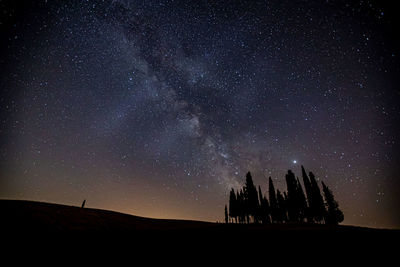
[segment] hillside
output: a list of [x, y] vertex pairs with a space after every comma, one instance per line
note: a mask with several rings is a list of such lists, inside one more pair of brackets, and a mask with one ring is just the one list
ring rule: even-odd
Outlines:
[[130, 215], [106, 210], [87, 208], [40, 202], [17, 200], [0, 200], [0, 209], [3, 215], [2, 225], [13, 231], [44, 231], [48, 232], [77, 231], [123, 231], [146, 230], [162, 230], [191, 229], [208, 228], [216, 225], [212, 223], [196, 221], [182, 220], [154, 219]]
[[[57, 262], [61, 258], [80, 262], [82, 257], [92, 262], [101, 259], [100, 255], [110, 257], [114, 261], [123, 255], [123, 259], [135, 257], [144, 260], [159, 260], [163, 262], [167, 259], [175, 261], [191, 258], [197, 262], [201, 258], [208, 266], [210, 259], [225, 259], [226, 255], [221, 253], [231, 251], [234, 261], [241, 260], [248, 261], [251, 254], [254, 261], [258, 262], [256, 255], [269, 255], [276, 260], [285, 259], [285, 262], [292, 260], [298, 263], [302, 261], [308, 262], [308, 258], [301, 256], [313, 251], [314, 255], [323, 257], [327, 252], [339, 261], [344, 259], [366, 257], [363, 255], [382, 256], [389, 259], [396, 255], [391, 244], [398, 239], [400, 231], [346, 226], [306, 225], [285, 224], [277, 225], [248, 225], [222, 224], [197, 221], [156, 219], [134, 216], [111, 211], [21, 200], [0, 200], [0, 234], [2, 242], [7, 245], [3, 253], [7, 258], [31, 261], [33, 258]], [[26, 258], [29, 254], [35, 256]], [[287, 258], [289, 251], [291, 256]]]
[[148, 218], [125, 214], [112, 211], [98, 209], [86, 208], [40, 202], [17, 200], [0, 200], [0, 208], [2, 215], [2, 219], [0, 225], [2, 229], [7, 229], [8, 233], [18, 233], [22, 232], [35, 233], [43, 232], [47, 233], [56, 232], [91, 232], [95, 231], [108, 232], [123, 232], [123, 233], [148, 231], [186, 231], [208, 233], [236, 233], [241, 234], [254, 233], [271, 236], [273, 234], [281, 235], [287, 233], [308, 233], [339, 234], [367, 234], [400, 233], [396, 230], [376, 229], [362, 227], [348, 226], [336, 226], [305, 224], [284, 224], [262, 225], [246, 225], [214, 223], [201, 221], [182, 220], [160, 219]]

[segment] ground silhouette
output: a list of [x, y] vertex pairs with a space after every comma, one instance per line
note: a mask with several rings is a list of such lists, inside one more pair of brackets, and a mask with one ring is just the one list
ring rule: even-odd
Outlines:
[[[145, 218], [101, 209], [82, 208], [79, 202], [74, 206], [70, 206], [31, 201], [13, 200], [0, 200], [0, 210], [1, 214], [0, 225], [2, 243], [8, 246], [3, 255], [23, 255], [30, 253], [49, 259], [53, 257], [66, 258], [94, 255], [132, 255], [136, 258], [141, 255], [152, 255], [149, 259], [158, 258], [163, 255], [162, 259], [173, 257], [182, 259], [182, 255], [191, 255], [191, 258], [210, 259], [218, 256], [224, 258], [229, 254], [221, 254], [222, 250], [237, 255], [231, 259], [244, 260], [243, 255], [266, 254], [280, 259], [294, 253], [299, 257], [313, 251], [313, 256], [326, 255], [327, 251], [339, 259], [353, 257], [356, 248], [360, 255], [386, 255], [390, 257], [396, 254], [391, 251], [397, 246], [390, 245], [400, 237], [400, 230], [391, 230], [339, 225], [296, 223], [254, 224], [218, 223], [199, 221]], [[308, 261], [308, 256], [302, 259]]]
[[304, 232], [345, 233], [354, 232], [361, 233], [386, 232], [391, 230], [378, 229], [362, 227], [339, 225], [321, 225], [301, 223], [273, 224], [268, 225], [256, 224], [229, 224], [190, 220], [158, 219], [130, 215], [112, 211], [76, 206], [71, 206], [41, 202], [18, 200], [0, 200], [0, 208], [2, 215], [0, 222], [1, 229], [7, 229], [8, 233], [17, 232], [79, 232], [86, 231], [109, 232], [126, 232], [149, 231], [190, 231], [215, 232], [249, 232], [270, 235], [277, 232], [281, 233], [286, 232]]

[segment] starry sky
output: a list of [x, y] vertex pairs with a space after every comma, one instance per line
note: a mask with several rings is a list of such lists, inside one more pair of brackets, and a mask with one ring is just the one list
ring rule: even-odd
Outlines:
[[377, 227], [400, 228], [399, 203], [400, 130], [399, 57], [399, 40], [394, 25], [397, 19], [392, 6], [374, 1], [289, 1], [283, 0], [261, 1], [155, 1], [151, 0], [27, 1], [1, 1], [0, 6], [1, 52], [0, 61], [0, 198], [37, 200], [79, 206], [85, 198], [88, 207], [107, 209], [149, 217], [222, 221], [229, 190], [243, 185], [246, 172], [251, 171], [256, 185], [267, 191], [267, 178], [272, 175], [276, 188], [285, 190], [284, 174], [290, 169], [301, 177], [301, 164], [331, 188], [345, 216], [344, 224]]

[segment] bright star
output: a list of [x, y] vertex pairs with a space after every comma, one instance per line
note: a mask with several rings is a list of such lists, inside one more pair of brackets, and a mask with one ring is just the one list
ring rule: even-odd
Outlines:
[[297, 160], [293, 160], [293, 164], [296, 164], [297, 162]]

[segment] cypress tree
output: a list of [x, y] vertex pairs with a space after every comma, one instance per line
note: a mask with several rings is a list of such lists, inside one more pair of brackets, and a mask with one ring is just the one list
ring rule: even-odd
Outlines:
[[251, 174], [249, 171], [246, 175], [246, 183], [244, 189], [247, 205], [247, 213], [248, 217], [252, 217], [254, 222], [257, 222], [257, 214], [259, 207], [259, 203], [257, 191], [256, 187], [254, 185]]
[[241, 205], [240, 192], [238, 191], [236, 191], [236, 214], [238, 222], [241, 223]]
[[325, 219], [326, 224], [332, 224], [336, 225], [344, 220], [344, 216], [342, 211], [339, 208], [337, 201], [335, 201], [332, 191], [322, 182], [323, 190], [327, 208]]
[[233, 221], [234, 218], [237, 223], [238, 209], [238, 203], [236, 195], [234, 189], [232, 188], [230, 192], [229, 199], [229, 217], [231, 217]]
[[314, 220], [313, 207], [315, 206], [313, 202], [312, 195], [312, 190], [311, 183], [309, 179], [303, 166], [301, 166], [302, 172], [303, 181], [305, 189], [307, 195], [307, 199], [308, 205], [305, 211], [305, 215], [308, 223], [314, 222]]
[[263, 199], [262, 190], [261, 192], [261, 188], [262, 187], [258, 186], [258, 197], [261, 205], [261, 200]]
[[263, 196], [261, 191], [261, 187], [259, 185], [259, 191], [260, 209], [260, 214], [259, 214], [261, 222], [264, 224], [268, 224], [271, 223], [270, 216], [270, 211], [268, 199], [264, 196]]
[[283, 222], [287, 222], [288, 221], [287, 214], [287, 209], [286, 202], [285, 198], [279, 190], [278, 189], [276, 194], [277, 202], [277, 221], [281, 223]]
[[262, 204], [263, 195], [262, 197], [261, 187], [259, 186], [258, 186], [258, 195], [259, 205], [257, 211], [257, 220], [260, 222], [262, 222], [263, 215]]
[[274, 188], [273, 182], [271, 177], [269, 177], [269, 198], [270, 210], [271, 218], [272, 222], [277, 222], [277, 216], [278, 206], [275, 189]]
[[299, 219], [302, 223], [303, 222], [306, 217], [307, 208], [307, 203], [305, 195], [299, 180], [299, 178], [297, 178], [297, 183], [298, 201], [299, 215]]
[[270, 224], [271, 222], [270, 210], [270, 206], [267, 198], [264, 196], [262, 200], [263, 214], [263, 223]]
[[310, 183], [311, 181], [312, 198], [314, 207], [312, 209], [314, 220], [317, 222], [322, 222], [324, 218], [325, 210], [324, 202], [321, 193], [317, 182], [313, 173], [309, 171]]
[[228, 222], [228, 214], [227, 207], [225, 204], [225, 221], [226, 225]]
[[298, 190], [297, 183], [294, 173], [290, 170], [287, 171], [289, 172], [285, 175], [287, 187], [286, 204], [288, 215], [288, 220], [294, 222], [299, 220], [298, 195], [297, 188]]
[[240, 193], [239, 191], [237, 195], [238, 201], [238, 207], [239, 205], [238, 211], [239, 219], [240, 223], [245, 223], [246, 212], [245, 209], [245, 202], [243, 190], [241, 188]]

